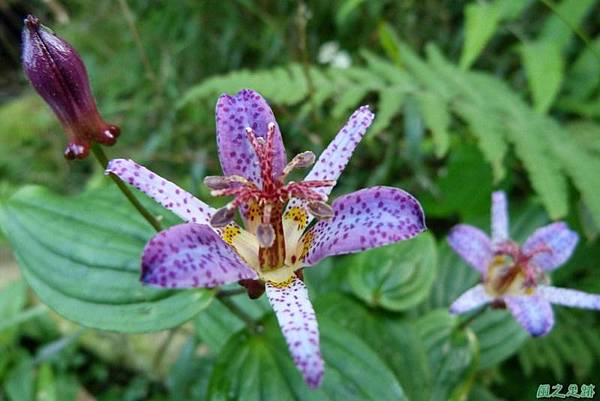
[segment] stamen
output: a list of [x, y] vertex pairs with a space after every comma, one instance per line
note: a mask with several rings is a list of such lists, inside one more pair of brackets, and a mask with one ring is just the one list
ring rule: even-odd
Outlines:
[[311, 214], [317, 218], [323, 220], [329, 219], [333, 217], [335, 213], [332, 208], [328, 204], [324, 202], [317, 201], [308, 203], [308, 208]]
[[296, 155], [286, 166], [283, 171], [281, 179], [283, 180], [289, 173], [295, 169], [300, 168], [305, 168], [310, 166], [314, 163], [316, 158], [314, 153], [310, 151], [306, 151]]
[[230, 223], [231, 223], [235, 215], [235, 207], [231, 203], [222, 208], [217, 210], [211, 218], [210, 222], [212, 226], [217, 228], [224, 227]]
[[260, 223], [257, 228], [256, 235], [260, 245], [263, 248], [269, 248], [273, 245], [275, 238], [275, 232], [271, 224]]
[[255, 186], [245, 178], [241, 176], [237, 175], [232, 175], [228, 176], [208, 176], [204, 178], [204, 184], [208, 187], [213, 190], [218, 190], [229, 189], [233, 183], [238, 183], [247, 186], [253, 187]]

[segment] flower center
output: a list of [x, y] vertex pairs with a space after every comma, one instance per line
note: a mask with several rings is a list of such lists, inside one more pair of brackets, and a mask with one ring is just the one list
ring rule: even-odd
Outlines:
[[268, 123], [266, 140], [257, 136], [252, 128], [246, 127], [246, 135], [257, 157], [260, 170], [261, 185], [238, 175], [206, 177], [205, 183], [212, 191], [212, 196], [234, 196], [233, 200], [224, 207], [216, 211], [211, 220], [213, 227], [223, 227], [231, 223], [238, 207], [243, 214], [247, 231], [256, 235], [259, 245], [259, 253], [258, 257], [261, 271], [273, 271], [284, 266], [286, 255], [286, 246], [282, 218], [285, 206], [290, 199], [295, 198], [307, 201], [310, 212], [318, 218], [328, 218], [334, 215], [330, 206], [326, 204], [327, 196], [315, 191], [314, 188], [333, 186], [336, 182], [331, 180], [292, 182], [284, 182], [293, 169], [308, 167], [314, 163], [315, 157], [312, 152], [304, 152], [297, 155], [289, 162], [280, 175], [274, 177], [273, 173], [275, 122]]
[[545, 246], [541, 246], [526, 254], [522, 251], [518, 245], [511, 241], [508, 241], [500, 245], [488, 267], [487, 274], [484, 283], [488, 293], [498, 296], [507, 294], [516, 295], [532, 295], [538, 283], [546, 279], [544, 272], [531, 262], [532, 257], [539, 253], [551, 251]]

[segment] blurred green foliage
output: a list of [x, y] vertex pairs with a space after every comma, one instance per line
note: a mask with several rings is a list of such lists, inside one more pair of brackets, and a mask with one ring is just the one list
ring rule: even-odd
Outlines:
[[[445, 245], [445, 231], [459, 221], [488, 227], [490, 192], [501, 187], [511, 195], [512, 235], [519, 241], [550, 219], [565, 218], [583, 237], [572, 260], [552, 276], [556, 284], [599, 293], [600, 228], [600, 2], [596, 0], [380, 1], [343, 0], [299, 2], [266, 0], [149, 2], [140, 0], [90, 1], [78, 0], [25, 2], [13, 0], [0, 9], [3, 83], [0, 93], [0, 199], [3, 203], [3, 230], [19, 229], [24, 238], [40, 224], [44, 228], [40, 243], [13, 242], [26, 275], [35, 270], [39, 285], [27, 278], [45, 302], [67, 317], [85, 316], [88, 326], [135, 332], [137, 315], [120, 314], [106, 323], [96, 307], [131, 305], [152, 295], [136, 293], [136, 261], [148, 232], [119, 209], [102, 209], [110, 201], [93, 195], [105, 187], [100, 170], [92, 161], [68, 163], [61, 158], [65, 141], [58, 123], [25, 82], [18, 65], [19, 30], [23, 14], [33, 12], [77, 48], [85, 61], [100, 108], [107, 120], [120, 125], [124, 134], [109, 156], [133, 158], [204, 198], [208, 194], [201, 184], [204, 174], [220, 174], [214, 138], [214, 107], [218, 94], [249, 87], [263, 92], [275, 110], [289, 154], [309, 149], [318, 153], [335, 134], [349, 113], [360, 104], [372, 104], [377, 117], [335, 191], [339, 194], [367, 185], [396, 185], [414, 193], [424, 205], [431, 235], [400, 245], [328, 261], [306, 273], [320, 322], [330, 380], [320, 393], [305, 394], [264, 299], [251, 304], [242, 296], [233, 299], [252, 316], [263, 321], [267, 330], [258, 336], [248, 336], [242, 321], [216, 304], [189, 307], [206, 310], [175, 332], [186, 339], [165, 350], [176, 355], [157, 370], [153, 359], [160, 361], [162, 338], [150, 337], [151, 347], [140, 352], [142, 363], [132, 356], [136, 337], [71, 327], [39, 303], [21, 280], [0, 290], [0, 398], [15, 401], [93, 399], [110, 401], [215, 399], [234, 398], [244, 388], [248, 399], [338, 399], [365, 391], [363, 399], [459, 400], [531, 399], [539, 383], [593, 383], [600, 367], [599, 317], [594, 313], [556, 308], [558, 326], [544, 339], [530, 340], [504, 311], [487, 312], [465, 330], [447, 312], [448, 304], [478, 279]], [[103, 251], [96, 243], [82, 243], [66, 252], [55, 252], [52, 234], [63, 238], [86, 232], [92, 242], [115, 235], [135, 234], [108, 249], [117, 270], [107, 272], [97, 265]], [[127, 275], [118, 293], [95, 292], [103, 282], [73, 282], [66, 269], [80, 275]], [[28, 184], [41, 184], [65, 196], [82, 192], [92, 200], [72, 211], [73, 197], [65, 200], [44, 190], [26, 188], [6, 204], [5, 200]], [[164, 329], [190, 317], [179, 307], [177, 313], [144, 329]], [[332, 41], [351, 65], [339, 65], [322, 54]], [[73, 296], [72, 303], [59, 301], [57, 293], [38, 291], [47, 282]], [[118, 227], [98, 226], [93, 209]], [[76, 220], [79, 232], [64, 231], [63, 220]], [[53, 260], [53, 274], [44, 274], [41, 261]], [[361, 376], [360, 360], [369, 362], [371, 376]], [[375, 386], [376, 376], [388, 378], [386, 386]], [[31, 203], [45, 206], [36, 211], [23, 206]], [[182, 293], [172, 298], [198, 295]]]

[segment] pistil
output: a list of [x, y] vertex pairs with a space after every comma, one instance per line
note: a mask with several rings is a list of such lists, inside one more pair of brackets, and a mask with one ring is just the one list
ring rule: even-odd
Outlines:
[[333, 211], [330, 206], [326, 204], [327, 197], [314, 189], [335, 185], [335, 181], [331, 180], [292, 182], [285, 184], [285, 179], [293, 169], [308, 167], [314, 163], [315, 157], [313, 153], [308, 151], [296, 155], [285, 167], [278, 178], [273, 176], [273, 160], [275, 127], [275, 123], [268, 123], [266, 140], [257, 136], [253, 129], [249, 127], [245, 128], [246, 135], [257, 157], [260, 170], [261, 183], [251, 182], [243, 177], [234, 175], [228, 176], [210, 176], [205, 179], [205, 184], [212, 189], [211, 194], [215, 196], [234, 196], [233, 200], [224, 207], [216, 211], [211, 220], [211, 224], [215, 227], [223, 227], [232, 222], [235, 216], [235, 210], [243, 206], [247, 211], [251, 206], [259, 211], [258, 224], [254, 223], [248, 227], [252, 233], [256, 235], [259, 245], [259, 253], [258, 257], [261, 270], [266, 272], [275, 270], [284, 266], [286, 254], [286, 248], [282, 217], [285, 206], [290, 199], [295, 198], [301, 199], [307, 202], [309, 211], [316, 217], [320, 219], [327, 219], [333, 217]]

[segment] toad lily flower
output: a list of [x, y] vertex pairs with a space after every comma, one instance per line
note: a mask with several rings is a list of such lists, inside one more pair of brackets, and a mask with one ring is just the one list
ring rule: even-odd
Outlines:
[[492, 239], [479, 229], [469, 225], [459, 225], [453, 228], [448, 238], [449, 244], [467, 263], [482, 275], [482, 283], [465, 292], [449, 307], [452, 313], [463, 313], [487, 303], [507, 307], [519, 323], [534, 337], [546, 335], [554, 325], [554, 318], [551, 303], [580, 308], [600, 309], [600, 295], [594, 295], [574, 290], [549, 286], [547, 274], [565, 263], [571, 255], [578, 241], [578, 235], [569, 229], [564, 222], [557, 222], [538, 229], [529, 237], [521, 247], [509, 238], [509, 228], [506, 196], [504, 192], [495, 192], [492, 197]]
[[[351, 253], [411, 238], [425, 229], [423, 212], [417, 200], [409, 194], [399, 189], [388, 187], [367, 188], [339, 197], [330, 207], [326, 202], [335, 183], [374, 117], [367, 106], [357, 110], [326, 149], [303, 181], [285, 183], [286, 177], [293, 169], [310, 166], [316, 157], [310, 152], [301, 153], [287, 163], [280, 131], [269, 105], [257, 92], [242, 89], [236, 96], [221, 95], [216, 106], [217, 143], [224, 176], [206, 178], [205, 183], [212, 189], [215, 196], [232, 196], [233, 200], [223, 208], [215, 210], [178, 187], [130, 160], [117, 159], [110, 162], [107, 170], [144, 192], [188, 222], [159, 232], [145, 247], [142, 258], [142, 280], [145, 284], [168, 288], [213, 287], [237, 281], [255, 290], [257, 286], [265, 289], [296, 365], [311, 388], [319, 387], [324, 371], [324, 363], [321, 357], [317, 322], [302, 276], [302, 268], [314, 265], [327, 256]], [[236, 210], [241, 212], [244, 228], [232, 221]], [[310, 226], [314, 217], [319, 221]]]

